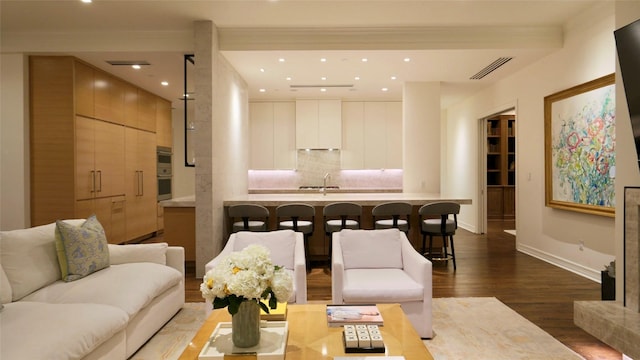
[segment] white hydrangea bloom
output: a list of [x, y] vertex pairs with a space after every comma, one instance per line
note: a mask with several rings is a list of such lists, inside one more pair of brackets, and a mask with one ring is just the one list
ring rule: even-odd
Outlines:
[[284, 268], [280, 268], [279, 270], [275, 271], [273, 279], [271, 283], [271, 287], [277, 299], [283, 302], [287, 301], [291, 296], [293, 292], [293, 280], [292, 276], [290, 272]]
[[[205, 274], [200, 288], [203, 298], [212, 303], [216, 298], [223, 299], [230, 295], [241, 297], [247, 300], [251, 299], [258, 300], [262, 298], [269, 299], [272, 294], [278, 301], [287, 301], [293, 292], [292, 275], [282, 267], [277, 270], [270, 257], [269, 250], [263, 246], [255, 244], [247, 247], [241, 251], [232, 253]], [[270, 288], [271, 292], [264, 294]]]

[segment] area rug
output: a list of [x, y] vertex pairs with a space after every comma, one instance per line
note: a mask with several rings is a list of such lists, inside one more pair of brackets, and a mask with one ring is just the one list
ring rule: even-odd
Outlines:
[[129, 360], [171, 360], [178, 359], [205, 320], [211, 312], [211, 304], [201, 303], [186, 303], [180, 311], [138, 351]]
[[[547, 333], [492, 296], [481, 298], [433, 298], [433, 323], [434, 339], [422, 341], [436, 360], [449, 360], [472, 359], [482, 360], [519, 359], [559, 359], [584, 359]], [[187, 303], [179, 313], [130, 359], [135, 360], [177, 360], [181, 354], [211, 311], [210, 306], [204, 303]]]
[[541, 329], [495, 298], [489, 296], [481, 298], [438, 298], [433, 300], [433, 323], [434, 335], [433, 339], [423, 341], [436, 360], [470, 359], [512, 360], [517, 359], [584, 359], [579, 355]]

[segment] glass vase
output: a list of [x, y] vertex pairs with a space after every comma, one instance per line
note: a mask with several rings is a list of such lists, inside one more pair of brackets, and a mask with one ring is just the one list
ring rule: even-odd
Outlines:
[[237, 313], [232, 316], [232, 339], [233, 343], [236, 347], [245, 348], [252, 347], [258, 345], [260, 341], [260, 307], [256, 301], [243, 301], [240, 305]]

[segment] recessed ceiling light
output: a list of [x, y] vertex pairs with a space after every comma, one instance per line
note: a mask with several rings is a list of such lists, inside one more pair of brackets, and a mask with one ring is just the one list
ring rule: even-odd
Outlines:
[[320, 90], [321, 92], [325, 92], [328, 90], [325, 88], [321, 88]]
[[385, 87], [381, 89], [383, 92], [387, 92], [388, 90], [389, 89]]
[[390, 76], [391, 80], [395, 80], [398, 78], [395, 76], [391, 76], [391, 78]]
[[259, 88], [259, 92], [264, 92], [262, 93], [266, 92], [266, 89], [265, 88], [261, 88], [260, 90]]
[[169, 84], [169, 82], [167, 81], [163, 81], [162, 80], [161, 85], [166, 86], [170, 85]]
[[135, 65], [132, 65], [132, 68], [137, 70], [141, 69], [141, 66], [137, 64], [133, 64]]
[[287, 77], [286, 78], [287, 81], [291, 81], [292, 79], [293, 78], [289, 76]]
[[408, 58], [404, 58], [404, 62], [410, 62], [411, 60], [411, 59], [407, 57]]
[[361, 77], [357, 76], [353, 78], [356, 80], [360, 80], [360, 78]]
[[90, 3], [93, 1], [91, 0], [80, 0], [84, 3]]
[[324, 75], [322, 78], [321, 76], [321, 80], [323, 80], [323, 81], [327, 79]]
[[279, 58], [279, 60], [277, 61], [281, 62], [285, 62], [285, 59], [283, 58]]
[[321, 58], [320, 60], [321, 62], [325, 62], [328, 60], [325, 58]]
[[264, 68], [260, 68], [260, 72], [264, 73], [265, 71], [265, 69]]
[[362, 58], [362, 62], [366, 62], [369, 60], [366, 58]]

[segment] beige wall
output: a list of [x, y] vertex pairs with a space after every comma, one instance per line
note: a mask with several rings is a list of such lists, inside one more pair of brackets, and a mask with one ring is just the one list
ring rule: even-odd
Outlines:
[[[479, 204], [481, 199], [477, 186], [479, 175], [478, 166], [470, 162], [479, 153], [478, 135], [480, 118], [515, 106], [517, 115], [517, 136], [517, 249], [593, 279], [599, 279], [601, 269], [613, 259], [615, 254], [615, 244], [614, 219], [545, 207], [544, 200], [544, 128], [543, 97], [614, 72], [615, 68], [615, 45], [612, 33], [615, 24], [614, 3], [601, 3], [591, 10], [577, 16], [565, 29], [565, 39], [563, 48], [488, 89], [447, 110], [447, 140], [443, 141], [447, 148], [447, 186], [454, 183], [457, 196], [472, 196], [474, 203]], [[619, 134], [617, 152], [627, 150], [628, 134]], [[469, 213], [460, 214], [463, 222], [474, 223], [469, 217], [477, 214]], [[626, 127], [628, 120], [618, 119], [620, 126]], [[626, 163], [618, 162], [618, 175]], [[580, 250], [578, 242], [584, 241], [584, 250]]]
[[[616, 135], [617, 139], [616, 148], [617, 177], [616, 182], [616, 197], [617, 209], [615, 221], [615, 249], [617, 274], [622, 274], [624, 267], [624, 221], [622, 207], [624, 200], [624, 186], [640, 186], [640, 172], [638, 168], [636, 151], [630, 122], [630, 118], [619, 68], [616, 62]], [[640, 18], [640, 1], [619, 1], [616, 5], [616, 13], [615, 29], [619, 28]], [[616, 281], [616, 299], [624, 299], [623, 286], [623, 276], [617, 276]]]

